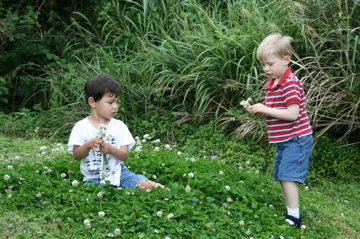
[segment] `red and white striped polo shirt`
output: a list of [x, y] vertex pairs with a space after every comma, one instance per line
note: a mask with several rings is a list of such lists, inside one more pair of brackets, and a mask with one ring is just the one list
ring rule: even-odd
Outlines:
[[266, 120], [269, 142], [272, 143], [277, 143], [284, 142], [292, 138], [296, 135], [299, 137], [311, 134], [312, 130], [307, 112], [305, 107], [306, 99], [306, 95], [304, 91], [304, 88], [301, 82], [295, 75], [289, 66], [276, 86], [273, 85], [275, 79], [270, 79], [266, 86], [266, 92], [265, 103], [268, 107], [280, 109], [285, 109], [291, 104], [295, 103], [299, 105], [299, 115], [297, 121], [286, 121], [273, 118], [267, 115]]

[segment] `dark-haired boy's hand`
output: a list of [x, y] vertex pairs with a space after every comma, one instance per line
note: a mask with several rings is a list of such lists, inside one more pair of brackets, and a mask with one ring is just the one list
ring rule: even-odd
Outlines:
[[87, 141], [86, 144], [88, 144], [89, 147], [95, 151], [97, 151], [97, 150], [101, 145], [104, 141], [103, 139], [98, 138], [94, 138], [92, 139]]
[[111, 151], [113, 146], [112, 146], [109, 144], [105, 142], [104, 142], [102, 143], [101, 143], [100, 147], [99, 147], [102, 154], [111, 154]]

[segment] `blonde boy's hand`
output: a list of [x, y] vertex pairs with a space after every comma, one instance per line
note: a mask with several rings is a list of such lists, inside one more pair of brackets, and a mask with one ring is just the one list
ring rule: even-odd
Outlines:
[[267, 109], [267, 108], [264, 104], [258, 103], [257, 104], [250, 106], [249, 105], [246, 109], [250, 114], [255, 115], [265, 116], [265, 112]]

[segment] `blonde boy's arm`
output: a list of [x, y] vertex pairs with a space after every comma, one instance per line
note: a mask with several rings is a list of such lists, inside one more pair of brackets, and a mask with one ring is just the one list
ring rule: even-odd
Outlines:
[[297, 104], [293, 104], [289, 105], [286, 109], [279, 109], [268, 107], [262, 104], [256, 104], [248, 107], [248, 111], [253, 114], [263, 114], [268, 115], [274, 118], [287, 121], [294, 121], [298, 119], [299, 111], [299, 105]]

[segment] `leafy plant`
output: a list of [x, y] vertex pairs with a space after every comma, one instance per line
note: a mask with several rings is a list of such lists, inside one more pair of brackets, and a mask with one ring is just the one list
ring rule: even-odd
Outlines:
[[[0, 233], [1, 237], [12, 237], [19, 238], [32, 236], [45, 237], [58, 237], [63, 234], [79, 238], [97, 237], [136, 238], [215, 237], [226, 238], [233, 237], [276, 238], [281, 236], [285, 238], [295, 237], [334, 238], [334, 234], [351, 237], [359, 232], [356, 210], [359, 194], [342, 188], [338, 184], [334, 184], [329, 192], [328, 185], [301, 187], [302, 205], [306, 226], [306, 230], [293, 230], [286, 225], [282, 216], [284, 207], [279, 199], [281, 192], [280, 186], [271, 182], [271, 177], [265, 175], [252, 163], [241, 169], [237, 165], [225, 160], [229, 154], [212, 158], [210, 152], [202, 152], [198, 155], [180, 149], [180, 145], [169, 144], [149, 135], [136, 136], [137, 144], [126, 164], [132, 171], [143, 174], [149, 178], [170, 187], [170, 191], [157, 188], [150, 192], [143, 192], [132, 189], [121, 189], [82, 185], [79, 164], [67, 153], [64, 145], [41, 140], [23, 140], [1, 136], [2, 148], [0, 156], [0, 201], [4, 212], [0, 224], [3, 229]], [[240, 145], [228, 150], [238, 150], [238, 156], [255, 150], [248, 145]], [[324, 224], [322, 220], [328, 219], [337, 217], [333, 225]], [[334, 214], [334, 209], [341, 209], [344, 216]], [[267, 159], [268, 155], [259, 153], [257, 157]], [[330, 194], [339, 196], [339, 200], [330, 198]], [[203, 141], [206, 146], [211, 145], [210, 141]], [[354, 190], [360, 190], [353, 185]]]

